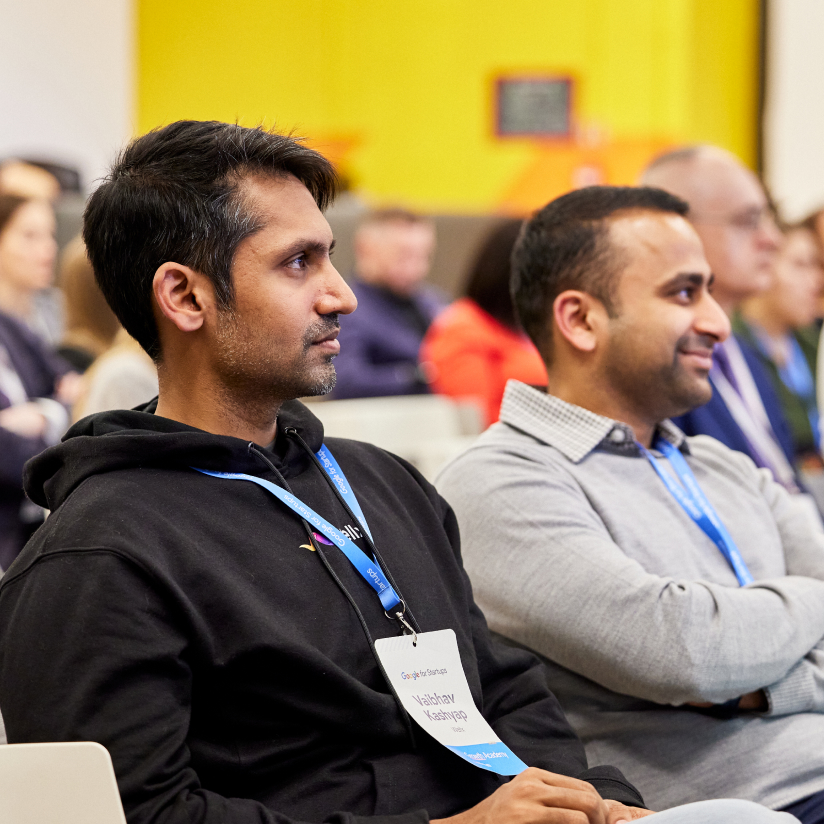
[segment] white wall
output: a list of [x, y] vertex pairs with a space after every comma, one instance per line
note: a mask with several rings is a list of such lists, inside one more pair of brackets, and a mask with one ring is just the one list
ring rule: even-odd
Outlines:
[[791, 220], [799, 219], [813, 210], [824, 206], [824, 0], [769, 0], [768, 33], [768, 64], [764, 162], [766, 179], [785, 217]]
[[133, 17], [131, 0], [0, 0], [0, 156], [31, 155], [79, 167], [86, 189], [91, 188], [93, 180], [101, 175], [121, 144], [133, 134]]

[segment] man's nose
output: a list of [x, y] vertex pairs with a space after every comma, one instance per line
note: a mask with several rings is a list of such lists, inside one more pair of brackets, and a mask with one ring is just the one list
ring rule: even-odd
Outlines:
[[696, 316], [694, 328], [697, 333], [714, 337], [717, 342], [722, 342], [728, 338], [731, 332], [731, 324], [730, 319], [711, 294], [706, 294], [700, 303]]
[[757, 238], [759, 243], [762, 247], [776, 250], [779, 246], [782, 239], [782, 235], [777, 225], [775, 220], [771, 214], [765, 214], [759, 225], [757, 232]]
[[317, 310], [320, 315], [331, 313], [350, 314], [357, 308], [357, 299], [352, 290], [331, 262], [327, 265], [326, 278], [326, 287], [319, 298]]

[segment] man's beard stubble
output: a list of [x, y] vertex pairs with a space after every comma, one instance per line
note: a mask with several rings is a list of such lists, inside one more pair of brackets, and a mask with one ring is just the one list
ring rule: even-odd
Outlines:
[[[310, 350], [314, 342], [340, 329], [340, 324], [338, 318], [338, 313], [331, 313], [320, 318], [318, 322], [309, 327], [304, 335], [303, 342], [303, 351], [305, 356]], [[337, 376], [333, 361], [336, 355], [329, 355], [327, 359], [328, 369], [325, 378], [314, 384], [309, 391], [302, 393], [304, 397], [329, 394], [335, 388]]]
[[332, 362], [334, 355], [327, 356], [321, 365], [310, 365], [306, 360], [315, 342], [340, 328], [337, 312], [325, 315], [306, 329], [301, 342], [300, 355], [289, 360], [272, 348], [251, 337], [231, 310], [223, 310], [218, 328], [220, 347], [219, 368], [227, 400], [234, 405], [240, 403], [253, 407], [267, 406], [276, 400], [280, 401], [329, 393], [335, 386], [337, 376]]
[[[687, 374], [679, 357], [680, 353], [692, 347], [696, 340], [696, 335], [689, 333], [676, 340], [672, 360], [653, 369], [640, 364], [632, 356], [632, 347], [624, 347], [620, 338], [614, 339], [606, 363], [610, 381], [615, 389], [634, 401], [636, 407], [660, 420], [684, 414], [708, 402], [713, 394], [708, 380], [698, 381]], [[714, 341], [705, 342], [702, 337], [702, 343], [711, 349]]]

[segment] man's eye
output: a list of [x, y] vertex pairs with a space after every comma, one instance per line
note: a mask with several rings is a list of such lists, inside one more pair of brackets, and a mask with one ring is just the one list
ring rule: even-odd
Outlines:
[[683, 302], [689, 302], [693, 299], [695, 291], [693, 287], [685, 287], [676, 292], [676, 298]]
[[305, 255], [300, 255], [292, 260], [287, 264], [287, 268], [297, 269], [299, 270], [305, 268], [307, 264], [307, 259]]

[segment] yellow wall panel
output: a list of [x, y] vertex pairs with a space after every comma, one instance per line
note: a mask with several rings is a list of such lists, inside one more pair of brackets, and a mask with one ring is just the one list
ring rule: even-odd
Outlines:
[[[431, 209], [479, 211], [504, 207], [516, 210], [531, 208], [547, 189], [525, 184], [540, 174], [560, 192], [586, 177], [626, 183], [649, 152], [677, 142], [704, 140], [718, 143], [754, 162], [758, 0], [471, 0], [412, 0], [406, 4], [376, 0], [240, 0], [138, 0], [138, 123], [141, 131], [184, 117], [272, 124], [306, 135], [335, 158], [367, 197]], [[576, 138], [562, 143], [498, 139], [493, 132], [492, 94], [495, 77], [503, 72], [569, 74], [575, 79]]]

